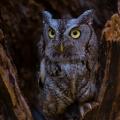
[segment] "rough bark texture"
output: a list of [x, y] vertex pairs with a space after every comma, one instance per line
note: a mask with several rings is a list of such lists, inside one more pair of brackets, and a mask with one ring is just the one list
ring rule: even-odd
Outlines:
[[[120, 28], [119, 30], [120, 22], [120, 16], [119, 18], [120, 10], [120, 1], [117, 8], [117, 0], [57, 0], [1, 0], [0, 3], [0, 107], [0, 120], [4, 120], [7, 115], [12, 120], [16, 119], [21, 120], [32, 120], [31, 113], [28, 106], [29, 105], [31, 109], [35, 105], [36, 101], [36, 97], [38, 92], [37, 89], [37, 83], [35, 80], [35, 72], [37, 65], [36, 47], [35, 45], [36, 41], [40, 38], [42, 18], [41, 19], [40, 12], [43, 10], [48, 10], [57, 18], [61, 17], [65, 15], [76, 17], [85, 10], [93, 8], [96, 10], [94, 18], [94, 27], [98, 37], [100, 46], [99, 54], [99, 58], [100, 64], [97, 85], [99, 89], [98, 98], [99, 103], [100, 101], [100, 107], [93, 110], [86, 115], [85, 120], [120, 120], [120, 59]], [[118, 8], [118, 15], [117, 13]]]
[[[12, 61], [10, 57], [1, 44], [0, 45], [0, 99], [2, 104], [1, 104], [1, 108], [2, 110], [2, 105], [5, 106], [4, 107], [2, 112], [5, 112], [4, 114], [3, 118], [6, 119], [14, 119], [23, 120], [27, 119], [32, 120], [32, 116], [29, 108], [25, 101], [25, 99], [24, 99], [18, 86], [17, 80], [18, 78], [17, 79], [17, 74], [15, 66], [14, 66]], [[3, 36], [2, 32], [1, 31], [1, 36]], [[7, 116], [5, 116], [5, 114], [6, 112]]]

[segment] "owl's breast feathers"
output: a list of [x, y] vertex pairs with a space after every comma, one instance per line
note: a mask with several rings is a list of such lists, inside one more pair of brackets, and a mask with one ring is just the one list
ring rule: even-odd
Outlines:
[[[87, 69], [85, 64], [81, 63], [74, 64], [68, 63], [56, 63], [52, 62], [47, 59], [46, 61], [45, 70], [46, 71], [44, 83], [42, 101], [43, 110], [46, 115], [51, 116], [52, 116], [63, 113], [68, 106], [72, 104], [76, 100], [79, 95], [78, 96], [78, 92], [80, 92], [80, 88], [84, 88], [82, 87], [85, 86], [86, 82], [86, 78], [88, 82], [88, 77], [89, 72]], [[90, 89], [92, 88], [88, 87], [86, 88]], [[84, 92], [80, 93], [83, 94], [83, 93]], [[85, 95], [84, 99], [86, 97]], [[89, 89], [88, 91], [90, 91]]]

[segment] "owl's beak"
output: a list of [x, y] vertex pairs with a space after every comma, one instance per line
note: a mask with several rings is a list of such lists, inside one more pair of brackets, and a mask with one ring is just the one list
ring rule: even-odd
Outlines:
[[64, 47], [62, 43], [60, 45], [60, 51], [63, 52], [64, 51]]

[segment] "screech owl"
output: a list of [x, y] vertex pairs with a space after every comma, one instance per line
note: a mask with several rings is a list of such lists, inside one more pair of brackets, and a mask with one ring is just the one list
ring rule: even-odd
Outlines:
[[38, 50], [40, 62], [39, 79], [42, 84], [42, 86], [40, 89], [40, 106], [44, 115], [47, 118], [52, 118], [65, 112], [66, 108], [72, 104], [76, 101], [79, 103], [79, 108], [81, 116], [84, 116], [85, 112], [84, 108], [91, 109], [92, 109], [95, 104], [95, 100], [97, 90], [96, 85], [96, 76], [98, 61], [98, 41], [95, 33], [92, 26], [93, 18], [93, 10], [87, 10], [77, 18], [73, 18], [69, 19], [68, 18], [58, 19], [54, 19], [50, 13], [46, 11], [43, 12], [43, 33], [40, 40], [37, 45], [38, 46]]

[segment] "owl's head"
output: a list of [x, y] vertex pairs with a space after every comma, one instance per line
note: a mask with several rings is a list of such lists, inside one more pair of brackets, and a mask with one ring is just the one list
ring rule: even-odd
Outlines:
[[79, 60], [84, 59], [87, 45], [91, 39], [93, 39], [92, 37], [94, 33], [94, 32], [91, 25], [93, 20], [93, 10], [87, 10], [77, 18], [67, 19], [54, 19], [50, 13], [46, 11], [43, 12], [43, 25], [44, 23], [43, 32], [43, 39], [45, 43], [45, 56], [49, 58], [50, 60], [58, 62], [65, 62]]

